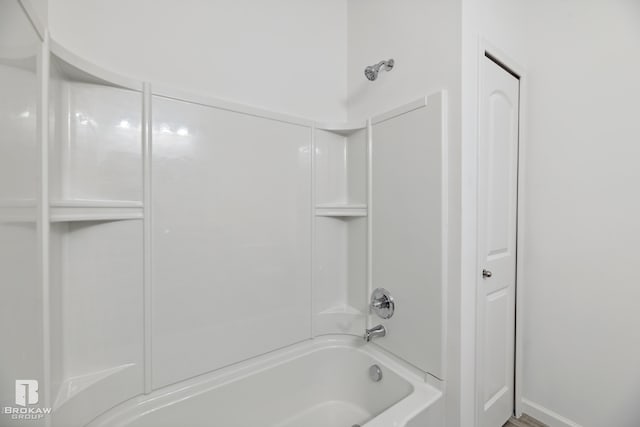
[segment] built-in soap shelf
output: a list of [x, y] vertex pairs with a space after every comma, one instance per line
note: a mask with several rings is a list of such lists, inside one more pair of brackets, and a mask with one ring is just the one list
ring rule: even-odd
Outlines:
[[37, 57], [38, 47], [35, 45], [26, 45], [19, 47], [14, 47], [10, 48], [6, 46], [0, 46], [0, 64], [14, 68], [30, 71], [36, 74], [37, 70]]
[[95, 200], [59, 200], [50, 202], [50, 222], [98, 221], [113, 221], [139, 219], [143, 219], [143, 203], [134, 201]]
[[57, 410], [81, 392], [85, 391], [97, 384], [103, 382], [111, 377], [117, 376], [122, 371], [135, 366], [136, 365], [132, 363], [122, 365], [113, 367], [82, 375], [79, 375], [65, 379], [60, 386], [55, 400], [52, 409]]
[[315, 206], [315, 215], [321, 217], [367, 217], [367, 204], [320, 204]]
[[341, 305], [328, 308], [318, 313], [314, 317], [314, 335], [337, 334], [359, 335], [364, 331], [366, 318], [365, 314], [359, 310], [348, 305]]
[[360, 335], [365, 327], [365, 314], [356, 308], [348, 305], [339, 305], [333, 306], [321, 311], [315, 315], [314, 322], [314, 335], [337, 334]]
[[359, 131], [366, 130], [367, 126], [367, 121], [353, 121], [355, 122], [337, 123], [316, 123], [316, 129], [324, 131], [329, 132], [343, 136], [349, 136]]
[[336, 306], [330, 307], [318, 313], [320, 315], [330, 315], [334, 314], [351, 315], [363, 315], [364, 313], [356, 308], [349, 305], [338, 305]]
[[53, 408], [56, 425], [76, 425], [75, 420], [82, 419], [88, 421], [96, 415], [93, 411], [93, 402], [99, 402], [107, 409], [121, 402], [119, 394], [122, 390], [126, 390], [136, 386], [142, 379], [137, 365], [133, 363], [128, 363], [93, 372], [68, 378], [61, 384], [53, 404]]

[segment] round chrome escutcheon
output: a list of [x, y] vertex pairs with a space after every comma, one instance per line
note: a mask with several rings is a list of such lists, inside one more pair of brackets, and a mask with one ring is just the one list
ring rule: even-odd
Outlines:
[[394, 313], [395, 309], [395, 303], [393, 298], [390, 293], [386, 289], [382, 288], [378, 288], [373, 291], [371, 298], [370, 305], [371, 310], [379, 317], [383, 319], [388, 319], [392, 317]]

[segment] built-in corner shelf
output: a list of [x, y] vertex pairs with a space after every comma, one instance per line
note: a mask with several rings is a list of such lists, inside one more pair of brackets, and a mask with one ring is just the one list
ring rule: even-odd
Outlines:
[[356, 132], [367, 128], [367, 121], [356, 121], [358, 122], [334, 123], [316, 123], [315, 125], [316, 129], [334, 133], [343, 136], [348, 136]]
[[85, 425], [98, 414], [136, 395], [130, 391], [136, 389], [142, 381], [141, 369], [137, 363], [126, 363], [120, 365], [108, 367], [104, 369], [62, 379], [53, 404], [53, 410], [56, 415], [56, 425], [65, 426], [74, 426]]
[[138, 219], [143, 219], [143, 203], [135, 201], [90, 200], [59, 200], [50, 203], [50, 222], [60, 222], [93, 221], [114, 221]]
[[318, 313], [314, 316], [314, 336], [329, 334], [346, 334], [358, 336], [362, 334], [366, 325], [366, 315], [352, 306], [346, 305], [341, 305], [328, 308]]
[[110, 378], [118, 375], [123, 371], [135, 366], [135, 363], [129, 363], [86, 374], [65, 379], [60, 386], [52, 408], [57, 409], [61, 407], [80, 393]]
[[0, 47], [0, 64], [15, 68], [26, 70], [36, 73], [37, 71], [37, 50], [33, 45], [9, 48], [5, 47]]
[[363, 316], [364, 314], [359, 310], [349, 305], [336, 305], [338, 306], [333, 306], [321, 311], [318, 315], [344, 315]]
[[364, 204], [321, 204], [316, 206], [315, 211], [315, 216], [328, 217], [367, 217], [367, 206]]
[[340, 123], [314, 123], [314, 181], [315, 191], [314, 222], [313, 305], [312, 330], [313, 336], [336, 334], [361, 335], [366, 325], [367, 315], [362, 312], [365, 308], [367, 284], [366, 277], [368, 209], [368, 120]]

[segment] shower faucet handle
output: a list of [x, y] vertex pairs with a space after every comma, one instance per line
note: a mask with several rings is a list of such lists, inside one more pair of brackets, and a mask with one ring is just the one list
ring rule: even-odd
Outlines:
[[394, 313], [395, 309], [395, 302], [389, 291], [383, 288], [378, 288], [373, 291], [371, 298], [370, 305], [370, 309], [379, 317], [383, 319], [388, 319], [392, 317]]

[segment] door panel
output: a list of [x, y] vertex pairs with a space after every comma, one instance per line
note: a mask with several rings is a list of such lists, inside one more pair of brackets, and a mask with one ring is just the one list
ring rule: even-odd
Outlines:
[[478, 228], [478, 254], [480, 267], [478, 289], [478, 373], [478, 390], [479, 426], [484, 427], [501, 427], [513, 413], [513, 404], [515, 324], [516, 233], [517, 203], [518, 120], [519, 114], [519, 80], [486, 56], [483, 60], [480, 90]]
[[489, 137], [487, 142], [489, 151], [488, 180], [488, 198], [487, 235], [488, 239], [487, 246], [487, 256], [496, 259], [502, 257], [508, 257], [512, 252], [513, 224], [511, 220], [512, 206], [514, 206], [512, 182], [511, 178], [514, 171], [512, 164], [513, 155], [516, 148], [513, 143], [513, 114], [515, 110], [508, 98], [503, 92], [495, 92], [489, 96]]

